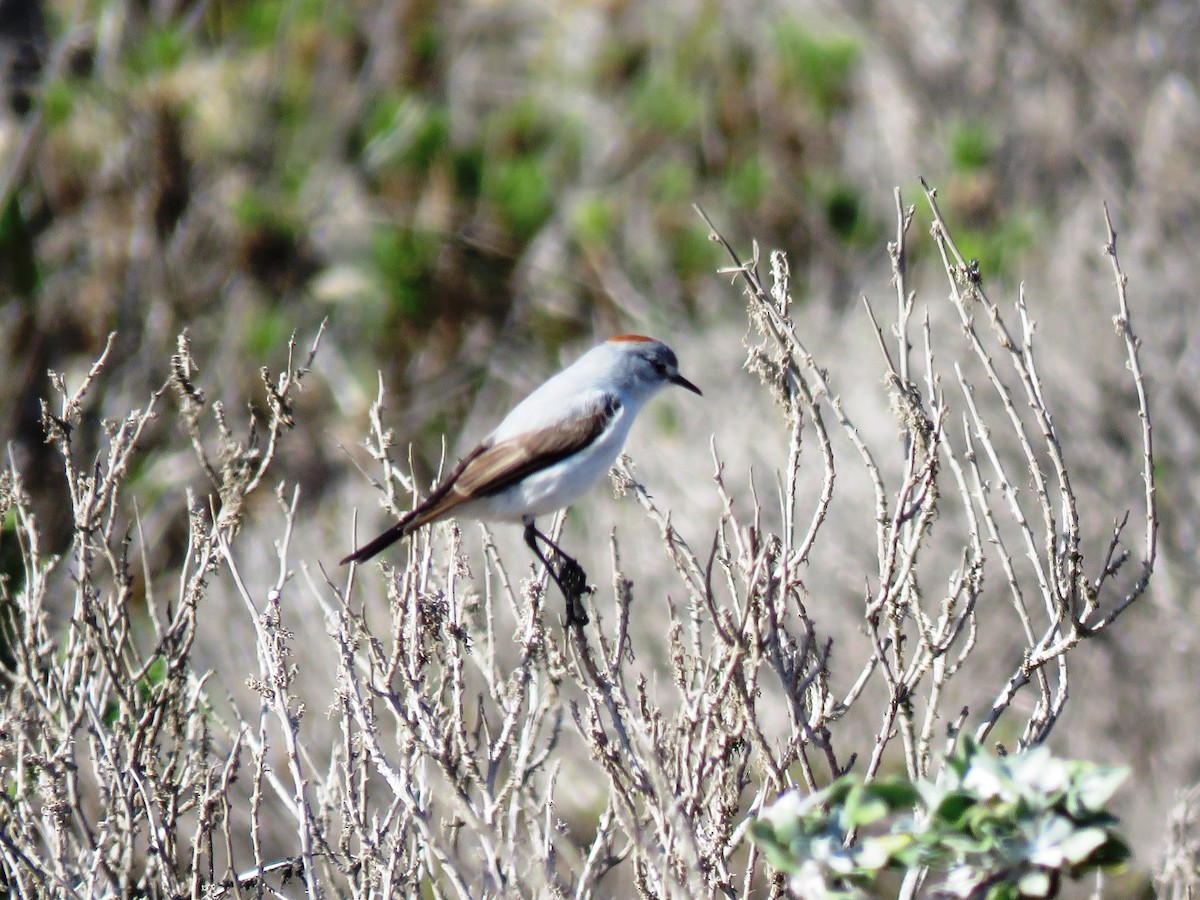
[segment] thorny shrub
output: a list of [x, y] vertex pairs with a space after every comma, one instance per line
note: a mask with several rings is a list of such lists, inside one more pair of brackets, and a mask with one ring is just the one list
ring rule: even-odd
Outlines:
[[[750, 816], [794, 786], [812, 792], [850, 772], [868, 780], [900, 767], [910, 780], [934, 777], [959, 736], [992, 737], [998, 724], [1019, 749], [1045, 740], [1068, 702], [1068, 655], [1109, 628], [1143, 595], [1155, 564], [1157, 520], [1149, 407], [1111, 221], [1104, 245], [1116, 282], [1116, 343], [1128, 366], [1130, 432], [1140, 432], [1144, 493], [1127, 499], [1143, 534], [1126, 549], [1126, 512], [1099, 547], [1086, 542], [1065, 443], [1045, 400], [1026, 297], [1004, 308], [988, 294], [976, 265], [960, 256], [931, 189], [925, 192], [948, 296], [922, 303], [908, 285], [909, 239], [916, 212], [896, 193], [892, 316], [867, 303], [900, 442], [870, 447], [837, 392], [838, 371], [804, 342], [803, 314], [790, 299], [787, 256], [772, 252], [764, 282], [757, 250], [745, 261], [718, 235], [748, 296], [748, 365], [781, 412], [744, 439], [779, 441], [788, 450], [775, 498], [731, 496], [714, 449], [714, 486], [724, 508], [707, 547], [691, 547], [624, 460], [613, 478], [656, 526], [677, 587], [671, 599], [638, 597], [663, 613], [664, 661], [650, 658], [649, 635], [629, 628], [639, 577], [622, 569], [620, 536], [610, 539], [611, 583], [590, 598], [590, 625], [562, 629], [544, 572], [502, 558], [486, 534], [483, 560], [468, 560], [453, 522], [424, 531], [380, 567], [316, 571], [293, 541], [299, 486], [278, 486], [276, 504], [247, 501], [260, 492], [292, 417], [292, 399], [312, 360], [263, 376], [267, 413], [248, 429], [237, 429], [201, 389], [185, 336], [163, 387], [122, 421], [106, 422], [99, 451], [85, 454], [76, 441], [105, 356], [75, 391], [56, 378], [58, 398], [42, 419], [68, 485], [75, 540], [64, 556], [47, 555], [15, 466], [2, 476], [3, 551], [15, 561], [0, 586], [4, 619], [0, 761], [0, 878], [18, 895], [259, 895], [299, 884], [313, 895], [598, 896], [636, 891], [649, 896], [759, 896], [787, 889], [746, 836]], [[808, 610], [821, 585], [804, 581], [822, 539], [839, 472], [866, 472], [874, 502], [861, 510], [875, 536], [875, 568], [863, 572], [862, 622], [870, 651], [858, 659], [822, 633]], [[161, 411], [164, 390], [173, 393], [190, 446], [212, 485], [206, 497], [189, 491], [187, 552], [167, 571], [148, 571], [142, 512], [127, 490], [145, 424]], [[951, 684], [979, 659], [981, 622], [1021, 634], [1025, 649], [984, 708], [948, 708]], [[233, 690], [244, 674], [206, 670], [192, 654], [199, 628], [242, 634], [256, 648], [250, 700]], [[415, 488], [377, 405], [367, 443], [386, 502], [398, 512]], [[245, 522], [279, 515], [272, 569], [250, 560]], [[241, 598], [244, 619], [217, 623], [200, 615], [217, 590]], [[874, 742], [849, 745], [838, 729], [850, 713], [879, 722]], [[322, 645], [337, 670], [301, 681], [305, 646]], [[286, 600], [307, 593], [321, 606], [325, 623], [302, 619]], [[958, 336], [934, 340], [948, 315]], [[799, 473], [820, 472], [810, 496]]]

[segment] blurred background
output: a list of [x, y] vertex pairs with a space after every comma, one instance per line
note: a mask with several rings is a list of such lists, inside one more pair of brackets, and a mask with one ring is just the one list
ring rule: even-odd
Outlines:
[[[1112, 634], [1082, 650], [1069, 712], [1052, 737], [1060, 752], [1135, 767], [1122, 810], [1147, 870], [1160, 851], [1175, 790], [1200, 780], [1196, 531], [1200, 356], [1195, 247], [1200, 246], [1200, 6], [1189, 0], [1105, 0], [1079, 5], [969, 0], [744, 2], [740, 0], [439, 2], [316, 0], [0, 0], [0, 436], [34, 496], [48, 549], [62, 552], [71, 538], [60, 463], [46, 447], [39, 417], [51, 367], [76, 384], [116, 330], [116, 346], [90, 413], [94, 433], [166, 382], [177, 333], [187, 328], [201, 371], [196, 380], [237, 419], [263, 400], [259, 366], [282, 367], [293, 331], [305, 347], [323, 319], [329, 323], [275, 476], [303, 489], [299, 557], [330, 562], [349, 549], [354, 509], [361, 534], [385, 523], [363, 441], [371, 402], [384, 390], [386, 422], [422, 477], [488, 429], [511, 402], [600, 337], [636, 330], [667, 340], [707, 397], [669, 397], [650, 409], [629, 447], [643, 480], [674, 509], [681, 533], [703, 547], [720, 508], [711, 488], [710, 436], [727, 459], [735, 488], [778, 465], [780, 448], [757, 440], [757, 422], [774, 414], [742, 369], [745, 308], [692, 204], [700, 204], [737, 247], [787, 250], [798, 317], [870, 439], [894, 450], [894, 427], [878, 388], [882, 370], [859, 295], [887, 302], [895, 185], [921, 210], [911, 243], [914, 286], [933, 306], [946, 295], [915, 176], [931, 180], [965, 255], [976, 258], [995, 298], [1024, 285], [1038, 325], [1051, 407], [1085, 478], [1093, 533], [1104, 534], [1137, 493], [1138, 434], [1119, 348], [1112, 340], [1113, 290], [1104, 258], [1102, 201], [1113, 211], [1152, 392], [1164, 545], [1152, 593]], [[184, 488], [206, 485], [172, 417], [163, 416], [131, 481], [162, 568], [185, 552]], [[872, 548], [848, 525], [836, 554], [813, 573], [830, 633], [855, 636]], [[604, 570], [604, 535], [641, 513], [601, 491], [569, 522], [595, 580]], [[216, 627], [204, 652], [236, 682], [249, 663]], [[627, 550], [625, 566], [652, 584], [661, 548]]]

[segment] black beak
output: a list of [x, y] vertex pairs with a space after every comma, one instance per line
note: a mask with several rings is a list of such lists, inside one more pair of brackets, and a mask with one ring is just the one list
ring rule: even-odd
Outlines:
[[695, 385], [680, 374], [676, 373], [669, 380], [674, 384], [684, 388], [698, 395], [703, 396], [701, 390]]

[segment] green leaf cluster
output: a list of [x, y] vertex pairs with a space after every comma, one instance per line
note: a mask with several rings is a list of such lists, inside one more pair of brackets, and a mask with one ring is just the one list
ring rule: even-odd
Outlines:
[[849, 35], [821, 35], [810, 31], [805, 24], [797, 20], [785, 20], [778, 24], [774, 33], [776, 49], [787, 83], [805, 94], [819, 113], [826, 118], [847, 105], [850, 97], [850, 84], [862, 53], [861, 44]]
[[984, 169], [991, 164], [998, 142], [996, 136], [984, 121], [963, 121], [955, 124], [951, 129], [949, 135], [949, 155], [955, 170], [968, 172]]
[[1010, 900], [1055, 897], [1064, 876], [1076, 878], [1090, 871], [1120, 867], [1131, 853], [1106, 805], [1128, 773], [1126, 768], [1057, 759], [1043, 746], [1009, 756], [991, 756], [970, 740], [962, 740], [937, 780], [913, 782], [900, 777], [862, 784], [849, 775], [804, 798], [794, 791], [783, 796], [751, 822], [750, 834], [776, 868], [789, 874], [791, 891], [800, 896], [844, 900], [862, 898], [883, 872], [927, 868], [941, 878], [940, 892], [945, 896]]
[[750, 825], [751, 839], [764, 849], [772, 866], [791, 875], [790, 886], [795, 895], [830, 900], [860, 900], [881, 872], [903, 861], [914, 862], [915, 835], [899, 830], [871, 834], [853, 842], [847, 839], [852, 832], [910, 810], [921, 796], [908, 779], [897, 778], [861, 783], [848, 774], [820, 791], [803, 797], [798, 790], [787, 793], [766, 809]]

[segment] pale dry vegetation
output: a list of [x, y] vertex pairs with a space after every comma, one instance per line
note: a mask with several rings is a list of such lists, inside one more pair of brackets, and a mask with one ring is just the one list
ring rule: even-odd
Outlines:
[[[1105, 895], [1134, 896], [1162, 863], [1160, 889], [1183, 898], [1197, 881], [1188, 788], [1200, 775], [1195, 735], [1198, 416], [1193, 244], [1200, 229], [1199, 15], [1191, 2], [1103, 3], [1076, 10], [1031, 3], [809, 3], [547, 4], [328, 3], [311, 0], [139, 4], [51, 2], [31, 55], [0, 27], [0, 62], [25, 98], [0, 116], [0, 437], [5, 445], [3, 708], [1, 859], [20, 890], [51, 894], [436, 890], [451, 894], [767, 893], [773, 883], [743, 838], [747, 814], [787, 784], [824, 785], [836, 771], [932, 773], [955, 732], [1008, 746], [1047, 738], [1059, 753], [1134, 767], [1118, 806], [1139, 856], [1134, 874]], [[350, 576], [333, 562], [401, 508], [513, 401], [598, 336], [633, 329], [666, 338], [706, 398], [659, 398], [639, 422], [614, 483], [564, 518], [561, 534], [597, 586], [586, 631], [563, 632], [560, 601], [509, 528], [441, 525]], [[955, 240], [912, 176], [928, 173]], [[1120, 232], [1130, 312], [1102, 203]], [[713, 243], [692, 202], [710, 213], [734, 254]]]
[[[416, 538], [391, 566], [329, 571], [294, 541], [300, 485], [279, 482], [273, 504], [253, 504], [293, 420], [293, 397], [319, 355], [319, 334], [305, 362], [290, 352], [282, 374], [262, 373], [267, 411], [242, 430], [203, 395], [187, 338], [181, 336], [166, 386], [120, 422], [109, 422], [94, 456], [73, 441], [106, 357], [74, 388], [54, 375], [60, 403], [42, 414], [68, 486], [75, 537], [69, 554], [47, 555], [17, 467], [4, 481], [23, 577], [7, 586], [6, 749], [4, 872], [17, 893], [219, 895], [304, 885], [307, 892], [476, 895], [756, 895], [783, 889], [745, 840], [747, 816], [796, 783], [813, 789], [852, 769], [870, 778], [891, 765], [928, 778], [959, 733], [988, 739], [1002, 724], [1020, 747], [1046, 740], [1069, 699], [1069, 655], [1108, 632], [1144, 593], [1154, 566], [1157, 528], [1150, 413], [1112, 225], [1105, 243], [1115, 281], [1111, 359], [1128, 363], [1130, 428], [1140, 435], [1143, 490], [1112, 514], [1117, 524], [1108, 540], [1087, 540], [1065, 447], [1043, 393], [1031, 314], [1022, 294], [1006, 310], [988, 294], [975, 266], [960, 255], [930, 190], [926, 198], [951, 300], [924, 301], [909, 289], [907, 244], [916, 213], [898, 192], [891, 313], [866, 306], [898, 439], [877, 447], [863, 438], [837, 389], [838, 369], [807, 346], [791, 293], [786, 255], [743, 259], [725, 242], [749, 301], [748, 367], [778, 408], [756, 437], [785, 449], [774, 498], [731, 494], [715, 448], [713, 486], [722, 510], [696, 548], [674, 528], [669, 501], [653, 498], [626, 461], [613, 482], [644, 509], [673, 583], [649, 593], [622, 563], [623, 532], [611, 535], [609, 576], [589, 599], [591, 624], [564, 629], [544, 573], [497, 551], [486, 531], [482, 559], [464, 554], [458, 525], [438, 526]], [[144, 428], [167, 391], [211, 489], [188, 495], [188, 547], [172, 580], [147, 570], [149, 538], [125, 486]], [[874, 566], [860, 572], [859, 645], [837, 641], [820, 626], [825, 587], [811, 577], [840, 479], [858, 470], [873, 487]], [[988, 705], [951, 706], [952, 685], [1001, 643], [1022, 648]], [[377, 414], [367, 446], [390, 506], [399, 511], [415, 482], [396, 461], [394, 438]], [[245, 674], [204, 668], [196, 636], [208, 628], [253, 648], [255, 662]], [[248, 517], [274, 534], [274, 564], [248, 544]], [[947, 346], [934, 342], [932, 319], [955, 314], [960, 329]], [[842, 721], [877, 722], [875, 738], [860, 742]], [[801, 469], [820, 474], [818, 492], [806, 492]]]

